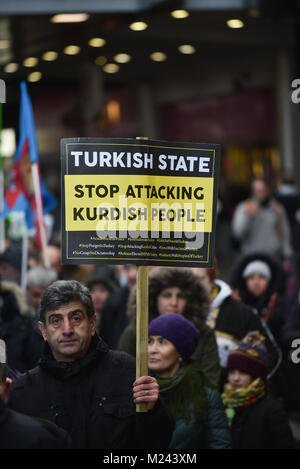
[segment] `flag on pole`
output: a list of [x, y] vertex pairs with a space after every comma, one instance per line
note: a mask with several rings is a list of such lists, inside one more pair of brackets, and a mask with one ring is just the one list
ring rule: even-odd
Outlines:
[[45, 235], [46, 232], [44, 220], [44, 213], [48, 213], [55, 208], [57, 201], [55, 197], [49, 192], [41, 179], [40, 174], [38, 158], [38, 150], [32, 106], [25, 81], [20, 83], [21, 92], [19, 133], [19, 139], [13, 165], [11, 179], [10, 183], [5, 192], [5, 202], [4, 217], [7, 217], [11, 211], [24, 211], [26, 222], [28, 229], [32, 229], [35, 225], [36, 233], [36, 240], [39, 248], [43, 250], [46, 242]]

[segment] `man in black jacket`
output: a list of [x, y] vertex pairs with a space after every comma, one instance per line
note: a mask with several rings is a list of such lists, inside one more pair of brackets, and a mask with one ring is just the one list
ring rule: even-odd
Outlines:
[[[9, 404], [11, 408], [35, 416], [51, 420], [70, 434], [75, 448], [113, 449], [142, 448], [166, 448], [170, 441], [173, 429], [173, 422], [158, 398], [159, 387], [154, 377], [144, 376], [135, 381], [135, 360], [126, 354], [110, 350], [95, 332], [96, 324], [96, 317], [90, 293], [87, 288], [75, 280], [55, 282], [46, 289], [41, 302], [39, 326], [45, 342], [44, 351], [38, 367], [30, 371], [13, 383]], [[134, 403], [147, 402], [148, 413], [136, 413]]]

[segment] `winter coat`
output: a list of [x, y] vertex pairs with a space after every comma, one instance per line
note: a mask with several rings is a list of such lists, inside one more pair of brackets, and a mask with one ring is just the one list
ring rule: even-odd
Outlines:
[[0, 397], [0, 449], [71, 449], [71, 440], [68, 434], [63, 430], [51, 422], [44, 420], [31, 417], [14, 411], [7, 408]]
[[177, 419], [175, 422], [175, 427], [169, 448], [174, 449], [231, 449], [231, 438], [222, 401], [219, 394], [216, 390], [206, 387], [206, 393], [208, 402], [208, 406], [202, 421], [195, 422], [195, 420], [187, 421], [183, 419]]
[[232, 444], [233, 449], [292, 449], [294, 446], [293, 437], [288, 422], [287, 416], [280, 402], [268, 396], [264, 396], [253, 404], [246, 407], [235, 408], [236, 412], [232, 422], [231, 428]]
[[42, 350], [43, 340], [35, 322], [32, 318], [21, 315], [18, 298], [11, 287], [11, 282], [3, 282], [0, 296], [2, 299], [2, 304], [0, 307], [0, 338], [6, 342], [7, 357], [8, 365], [20, 372], [24, 372], [32, 367], [36, 366]]
[[[199, 363], [200, 367], [206, 374], [213, 383], [218, 384], [220, 377], [220, 370], [218, 352], [215, 336], [213, 331], [205, 323], [209, 308], [209, 299], [207, 291], [199, 278], [195, 275], [191, 269], [168, 267], [158, 267], [152, 269], [149, 274], [149, 322], [159, 315], [156, 304], [158, 295], [163, 289], [174, 286], [178, 287], [185, 293], [187, 300], [187, 305], [183, 314], [191, 322], [199, 329], [201, 336], [199, 343], [192, 357], [195, 360]], [[126, 352], [134, 356], [136, 352], [136, 288], [134, 287], [129, 296], [127, 312], [130, 319], [130, 324], [126, 328], [120, 338], [118, 345], [118, 349]]]
[[136, 413], [135, 407], [132, 396], [132, 385], [135, 380], [136, 367], [135, 360], [126, 354], [109, 350], [105, 343], [96, 334], [92, 339], [90, 347], [86, 355], [82, 358], [69, 363], [59, 362], [55, 360], [47, 343], [39, 366], [32, 370], [13, 382], [9, 402], [9, 407], [20, 412], [52, 421], [68, 432], [72, 439], [75, 448], [102, 449], [155, 448], [166, 448], [169, 443], [173, 429], [173, 422], [165, 408], [159, 400], [152, 410], [146, 413]]

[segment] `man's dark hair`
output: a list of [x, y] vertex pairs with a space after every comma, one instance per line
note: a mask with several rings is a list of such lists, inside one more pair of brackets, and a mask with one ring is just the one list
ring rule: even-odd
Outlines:
[[74, 280], [60, 280], [51, 284], [45, 291], [42, 298], [40, 306], [40, 320], [45, 323], [45, 316], [47, 311], [54, 311], [62, 306], [75, 301], [79, 301], [84, 305], [89, 319], [91, 319], [95, 312], [90, 292], [84, 285]]

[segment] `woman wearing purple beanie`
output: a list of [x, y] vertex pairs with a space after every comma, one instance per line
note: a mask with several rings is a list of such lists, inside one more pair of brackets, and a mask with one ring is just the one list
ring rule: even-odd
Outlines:
[[198, 329], [181, 314], [169, 313], [158, 317], [152, 320], [149, 325], [148, 360], [149, 369], [156, 378], [160, 387], [160, 396], [171, 412], [176, 422], [171, 442], [169, 448], [174, 449], [231, 449], [231, 444], [230, 434], [221, 398], [217, 391], [213, 388], [205, 374], [201, 370], [198, 363], [190, 359], [198, 344], [200, 336]]
[[[149, 322], [157, 317], [166, 315], [170, 313], [175, 313], [184, 317], [192, 323], [197, 328], [201, 335], [201, 339], [194, 351], [192, 359], [197, 361], [200, 367], [214, 384], [219, 384], [220, 376], [220, 370], [219, 357], [217, 343], [213, 329], [206, 325], [206, 320], [209, 310], [209, 295], [205, 286], [199, 277], [192, 268], [168, 267], [153, 267], [149, 273]], [[127, 308], [127, 314], [130, 320], [130, 324], [126, 327], [121, 336], [117, 348], [134, 356], [136, 351], [136, 288], [133, 288], [129, 297]]]

